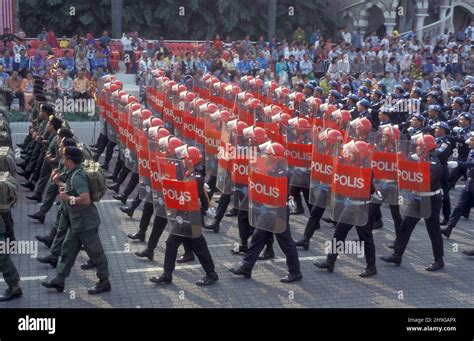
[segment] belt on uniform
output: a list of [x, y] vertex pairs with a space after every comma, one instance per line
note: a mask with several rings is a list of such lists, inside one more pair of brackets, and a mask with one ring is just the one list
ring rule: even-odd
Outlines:
[[417, 195], [421, 197], [424, 197], [437, 195], [442, 193], [442, 191], [443, 190], [439, 189], [433, 192], [413, 192]]

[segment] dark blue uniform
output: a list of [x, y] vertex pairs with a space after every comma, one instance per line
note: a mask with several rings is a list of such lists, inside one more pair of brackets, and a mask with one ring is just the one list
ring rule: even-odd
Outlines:
[[447, 230], [451, 230], [455, 227], [461, 216], [473, 206], [474, 202], [474, 150], [471, 150], [468, 157], [467, 161], [458, 161], [458, 167], [462, 169], [467, 169], [467, 176], [468, 178], [459, 198], [459, 200], [448, 222]]
[[[457, 155], [457, 161], [466, 161], [468, 157], [469, 153], [469, 146], [464, 142], [468, 139], [469, 135], [472, 130], [469, 126], [462, 128], [454, 134], [451, 138], [452, 142], [456, 143]], [[451, 171], [450, 178], [449, 177], [450, 188], [454, 188], [454, 187], [461, 176], [466, 177], [466, 169], [458, 167]]]
[[442, 210], [444, 219], [446, 222], [449, 218], [451, 213], [451, 205], [449, 193], [449, 170], [447, 164], [447, 162], [453, 151], [455, 145], [452, 141], [451, 137], [447, 136], [437, 137], [436, 140], [437, 146], [436, 150], [438, 153], [438, 157], [440, 161], [442, 168], [441, 187], [443, 192]]
[[[431, 243], [435, 261], [443, 261], [444, 252], [443, 247], [443, 241], [441, 233], [439, 215], [441, 208], [442, 201], [440, 187], [441, 189], [441, 180], [443, 169], [440, 161], [437, 156], [432, 154], [430, 157], [430, 191], [437, 194], [431, 195], [431, 216], [424, 219]], [[397, 235], [394, 246], [394, 256], [398, 257], [402, 256], [410, 239], [412, 232], [416, 225], [420, 220], [420, 218], [406, 216], [403, 220], [399, 235]]]

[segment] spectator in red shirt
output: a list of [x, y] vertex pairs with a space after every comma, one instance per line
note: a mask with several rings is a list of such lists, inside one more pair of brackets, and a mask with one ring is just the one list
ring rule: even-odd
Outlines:
[[48, 32], [47, 41], [51, 48], [58, 48], [58, 43], [55, 35], [52, 29]]

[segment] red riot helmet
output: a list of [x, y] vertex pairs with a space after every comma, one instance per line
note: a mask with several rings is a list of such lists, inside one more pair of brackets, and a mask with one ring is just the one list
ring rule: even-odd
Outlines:
[[193, 146], [185, 145], [181, 146], [180, 146], [175, 149], [175, 154], [177, 158], [183, 160], [188, 167], [193, 167], [197, 165], [202, 162], [202, 155], [199, 149]]
[[159, 139], [158, 144], [160, 152], [164, 152], [166, 156], [170, 156], [174, 155], [175, 151], [175, 149], [181, 146], [182, 144], [181, 140], [173, 135], [170, 135]]
[[252, 145], [258, 145], [262, 144], [268, 140], [268, 138], [265, 129], [255, 126], [251, 126], [246, 128], [243, 130], [243, 136], [248, 139]]

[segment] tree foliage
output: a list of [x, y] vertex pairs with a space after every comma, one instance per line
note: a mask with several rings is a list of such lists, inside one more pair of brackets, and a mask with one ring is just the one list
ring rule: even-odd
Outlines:
[[[228, 35], [233, 39], [240, 39], [249, 33], [253, 40], [264, 34], [266, 38], [267, 22], [267, 0], [190, 0], [183, 2], [168, 0], [123, 0], [123, 30], [128, 31], [138, 31], [143, 38], [156, 39], [161, 35], [168, 39], [186, 39], [199, 40], [212, 39], [217, 33], [223, 37]], [[111, 23], [110, 0], [20, 0], [20, 18], [21, 26], [29, 36], [38, 36], [42, 26], [54, 29], [57, 36], [65, 35], [70, 36], [75, 33], [83, 34], [90, 32], [97, 36], [104, 30], [110, 31]], [[297, 26], [302, 26], [308, 33], [315, 27], [320, 28], [322, 32], [330, 35], [338, 23], [336, 18], [327, 11], [327, 0], [278, 0], [276, 33], [279, 38], [290, 37]], [[73, 7], [76, 15], [70, 15]]]

